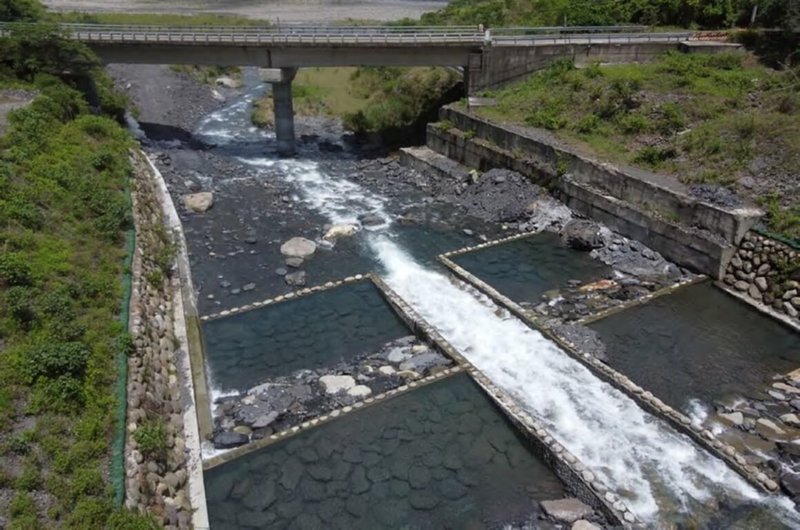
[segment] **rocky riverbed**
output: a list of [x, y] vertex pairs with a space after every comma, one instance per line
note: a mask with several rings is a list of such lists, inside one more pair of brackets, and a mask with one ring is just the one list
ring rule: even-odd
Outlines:
[[453, 361], [441, 354], [412, 335], [389, 342], [377, 352], [322, 370], [300, 370], [286, 377], [272, 378], [238, 395], [222, 397], [216, 401], [214, 446], [218, 449], [227, 449], [279, 432], [326, 413], [427, 376], [453, 365]]

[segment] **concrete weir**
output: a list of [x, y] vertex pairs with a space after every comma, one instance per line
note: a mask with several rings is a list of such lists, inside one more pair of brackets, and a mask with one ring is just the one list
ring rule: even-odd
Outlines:
[[634, 168], [613, 165], [595, 160], [560, 142], [546, 132], [493, 122], [462, 109], [455, 104], [440, 110], [441, 123], [428, 125], [427, 136], [428, 150], [406, 149], [402, 158], [413, 167], [459, 178], [464, 172], [463, 167], [453, 171], [430, 150], [466, 166], [483, 171], [494, 168], [512, 169], [551, 189], [556, 196], [577, 212], [602, 222], [619, 233], [641, 241], [675, 263], [715, 278], [721, 278], [727, 265], [744, 235], [764, 213], [753, 206], [727, 207], [713, 204], [694, 198], [685, 186], [671, 178]]

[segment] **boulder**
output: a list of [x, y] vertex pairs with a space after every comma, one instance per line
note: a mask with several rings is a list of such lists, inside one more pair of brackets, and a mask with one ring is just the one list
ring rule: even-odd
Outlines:
[[363, 385], [356, 385], [349, 389], [347, 392], [349, 396], [357, 398], [364, 398], [370, 395], [372, 391], [369, 386]]
[[726, 413], [720, 413], [719, 416], [723, 422], [733, 426], [741, 426], [744, 421], [744, 417], [742, 412], [738, 412]]
[[304, 259], [310, 258], [316, 252], [316, 244], [311, 240], [301, 237], [294, 237], [285, 242], [280, 248], [281, 253], [285, 256], [290, 258], [293, 257]]
[[588, 521], [584, 520], [579, 520], [574, 522], [570, 530], [601, 530], [600, 527]]
[[764, 418], [759, 418], [756, 422], [756, 428], [757, 432], [766, 438], [771, 439], [775, 437], [780, 437], [785, 435], [786, 431], [781, 428], [772, 421], [768, 419]]
[[605, 246], [602, 227], [597, 223], [586, 220], [574, 219], [567, 222], [561, 232], [561, 238], [565, 245], [576, 250], [585, 251], [593, 250]]
[[216, 85], [232, 89], [238, 88], [241, 84], [240, 82], [228, 76], [221, 76], [215, 80]]
[[381, 216], [375, 213], [371, 213], [358, 216], [358, 220], [360, 221], [363, 226], [378, 226], [386, 223], [385, 219]]
[[780, 482], [782, 487], [788, 494], [794, 498], [800, 496], [800, 474], [796, 473], [789, 472], [785, 472], [781, 475]]
[[183, 201], [186, 208], [197, 213], [203, 213], [212, 207], [214, 199], [212, 192], [201, 192], [197, 193], [189, 194], [183, 196]]
[[287, 284], [291, 286], [302, 286], [306, 285], [306, 271], [299, 271], [291, 273], [285, 275], [284, 279]]
[[214, 436], [213, 441], [214, 447], [217, 449], [227, 449], [236, 447], [245, 444], [249, 442], [249, 437], [241, 433], [230, 431], [222, 431]]
[[358, 226], [351, 224], [338, 224], [332, 226], [328, 229], [323, 237], [324, 239], [329, 241], [333, 241], [341, 237], [348, 237], [354, 235], [358, 230]]
[[576, 498], [568, 498], [558, 500], [542, 501], [541, 504], [543, 510], [548, 516], [556, 520], [568, 523], [572, 523], [578, 520], [592, 515], [594, 510]]
[[349, 375], [326, 375], [319, 378], [320, 383], [328, 394], [336, 394], [336, 393], [348, 391], [356, 386], [355, 379]]
[[301, 258], [297, 257], [288, 257], [290, 258], [286, 258], [285, 262], [287, 266], [294, 268], [298, 268], [302, 266], [304, 262], [305, 261]]
[[417, 372], [421, 372], [429, 368], [436, 366], [442, 366], [448, 364], [448, 362], [446, 358], [434, 352], [429, 352], [418, 355], [416, 355], [402, 362], [399, 366], [400, 370], [412, 370]]

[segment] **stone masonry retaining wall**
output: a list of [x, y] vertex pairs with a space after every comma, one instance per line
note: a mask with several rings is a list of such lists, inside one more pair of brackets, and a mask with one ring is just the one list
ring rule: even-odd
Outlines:
[[726, 269], [723, 281], [727, 288], [746, 296], [750, 302], [762, 309], [793, 323], [796, 328], [800, 327], [800, 252], [788, 245], [753, 232], [748, 232]]
[[759, 209], [750, 207], [724, 208], [693, 198], [682, 185], [667, 178], [632, 168], [623, 168], [596, 161], [543, 134], [510, 125], [495, 123], [450, 105], [441, 109], [440, 118], [455, 127], [448, 129], [439, 124], [428, 127], [428, 147], [468, 166], [484, 170], [501, 166], [520, 172], [540, 184], [550, 187], [567, 205], [583, 214], [601, 221], [622, 234], [640, 240], [672, 261], [719, 279], [736, 246], [743, 236], [763, 213]]
[[[137, 243], [134, 255], [130, 330], [135, 348], [129, 358], [128, 403], [126, 457], [126, 507], [153, 515], [166, 528], [191, 528], [193, 512], [188, 485], [187, 457], [188, 453], [184, 436], [183, 406], [181, 397], [182, 387], [177, 364], [178, 341], [173, 320], [175, 298], [180, 292], [169, 276], [174, 263], [174, 243], [171, 234], [165, 225], [163, 205], [160, 201], [160, 190], [143, 155], [135, 152], [132, 158], [135, 175], [133, 206]], [[154, 444], [156, 451], [144, 451], [134, 437], [138, 429], [157, 427], [165, 434], [164, 439]]]
[[439, 259], [457, 278], [477, 288], [497, 303], [510, 311], [528, 325], [540, 332], [553, 341], [573, 358], [587, 367], [596, 375], [627, 395], [646, 411], [665, 420], [677, 430], [687, 435], [708, 451], [722, 460], [749, 482], [763, 490], [773, 492], [778, 489], [778, 484], [755, 466], [749, 465], [734, 447], [719, 440], [709, 431], [697, 423], [693, 423], [689, 417], [674, 409], [649, 392], [589, 353], [579, 351], [575, 344], [540, 325], [528, 311], [455, 263], [449, 257], [489, 246], [498, 242], [490, 242], [461, 249], [441, 255]]

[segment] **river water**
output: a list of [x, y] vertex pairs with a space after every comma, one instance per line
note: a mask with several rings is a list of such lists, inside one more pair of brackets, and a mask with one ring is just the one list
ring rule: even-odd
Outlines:
[[402, 228], [393, 223], [389, 200], [339, 175], [327, 173], [316, 160], [305, 157], [302, 150], [295, 159], [279, 159], [268, 153], [272, 135], [252, 128], [249, 122], [250, 99], [246, 97], [206, 117], [196, 132], [198, 138], [218, 146], [216, 150], [263, 172], [264, 178], [281, 178], [291, 185], [303, 204], [334, 223], [355, 222], [360, 214], [377, 213], [388, 223], [354, 235], [362, 241], [361, 252], [388, 284], [464, 355], [500, 387], [514, 396], [522, 408], [544, 421], [555, 438], [612, 488], [642, 520], [653, 526], [666, 527], [685, 524], [713, 527], [772, 528], [797, 525], [789, 500], [782, 497], [768, 497], [756, 491], [728, 467], [659, 420], [643, 411], [631, 399], [602, 381], [537, 332], [515, 318], [498, 316], [495, 305], [453, 281], [430, 263], [421, 263], [402, 234]]

